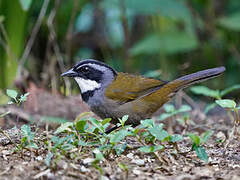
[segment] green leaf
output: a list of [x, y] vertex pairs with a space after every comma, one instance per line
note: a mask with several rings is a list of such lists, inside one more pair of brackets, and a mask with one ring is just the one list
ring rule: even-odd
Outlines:
[[127, 165], [121, 162], [119, 162], [118, 165], [123, 171], [127, 171], [128, 169]]
[[219, 105], [224, 108], [228, 108], [232, 109], [236, 108], [236, 104], [235, 101], [228, 99], [223, 99], [221, 100], [216, 100], [215, 102]]
[[110, 137], [110, 143], [114, 144], [120, 142], [122, 140], [129, 134], [127, 130], [125, 129], [123, 129], [119, 131], [114, 134], [111, 134]]
[[208, 162], [208, 156], [206, 152], [204, 147], [200, 146], [195, 146], [194, 149], [199, 159], [204, 160], [202, 161]]
[[49, 152], [46, 157], [45, 162], [45, 164], [49, 167], [50, 166], [52, 157], [53, 157], [53, 153]]
[[19, 0], [20, 3], [23, 10], [26, 11], [30, 8], [32, 1], [33, 0]]
[[191, 87], [190, 89], [193, 93], [206, 96], [215, 98], [219, 98], [220, 96], [220, 94], [218, 90], [214, 90], [207, 88], [209, 87], [201, 86], [193, 86], [195, 87]]
[[188, 135], [194, 144], [198, 146], [199, 144], [200, 146], [200, 137], [199, 136], [192, 133], [188, 133], [187, 135]]
[[89, 118], [91, 123], [92, 123], [92, 125], [103, 133], [105, 132], [104, 128], [100, 121], [99, 121], [94, 118]]
[[166, 104], [165, 106], [164, 104], [164, 110], [168, 113], [174, 112], [176, 110], [174, 106], [175, 105], [170, 104]]
[[13, 101], [9, 101], [8, 104], [10, 105], [15, 103]]
[[176, 111], [179, 113], [190, 111], [193, 109], [189, 106], [187, 105], [183, 105]]
[[240, 31], [240, 12], [237, 12], [235, 13], [225, 17], [220, 18], [218, 21], [219, 25], [221, 25], [221, 26], [234, 31]]
[[231, 92], [235, 90], [240, 89], [240, 84], [236, 84], [238, 85], [234, 85], [230, 87], [225, 89], [226, 90], [221, 91], [220, 96], [221, 94], [221, 98], [222, 97]]
[[95, 155], [95, 160], [98, 160], [99, 161], [104, 159], [104, 156], [101, 151], [97, 148], [93, 150], [93, 152]]
[[70, 131], [70, 127], [74, 126], [73, 125], [73, 122], [68, 122], [61, 124], [61, 126], [57, 128], [57, 129], [54, 133], [54, 134], [58, 134], [65, 131]]
[[33, 139], [33, 132], [32, 134], [31, 129], [29, 125], [24, 124], [24, 125], [21, 126], [21, 133], [22, 133], [24, 137], [26, 137], [31, 140]]
[[128, 120], [129, 115], [125, 115], [122, 117], [122, 121], [125, 122]]
[[142, 126], [147, 128], [150, 127], [154, 127], [155, 125], [155, 121], [152, 119], [148, 119], [144, 120], [141, 120], [141, 124]]
[[145, 76], [143, 77], [156, 78], [160, 77], [161, 73], [161, 71], [159, 70], [150, 70], [152, 71], [149, 71], [143, 75]]
[[78, 143], [79, 146], [87, 146], [90, 145], [86, 142], [82, 140], [79, 140]]
[[118, 144], [114, 146], [114, 150], [115, 150], [117, 155], [119, 156], [124, 152], [127, 147], [127, 143], [122, 143], [124, 144]]
[[38, 148], [37, 144], [31, 141], [26, 147], [27, 148], [31, 148], [38, 149]]
[[201, 143], [206, 143], [211, 136], [213, 135], [213, 131], [211, 130], [209, 130], [207, 131], [202, 134]]
[[76, 122], [75, 125], [76, 130], [80, 132], [84, 132], [87, 122], [87, 120], [80, 120]]
[[182, 140], [183, 139], [182, 135], [178, 134], [173, 134], [175, 135], [170, 135], [170, 142], [177, 142]]
[[124, 126], [125, 122], [127, 121], [129, 116], [128, 115], [124, 115], [121, 120], [120, 118], [119, 120], [122, 126]]
[[8, 89], [7, 88], [6, 92], [8, 96], [14, 99], [16, 99], [17, 95], [18, 95], [17, 91]]
[[25, 135], [21, 140], [22, 145], [23, 144], [26, 144], [28, 139]]
[[215, 103], [211, 103], [213, 104], [209, 104], [205, 107], [204, 112], [206, 114], [211, 110], [216, 107], [217, 104]]
[[129, 0], [125, 0], [125, 4], [127, 8], [133, 11], [138, 14], [149, 15], [160, 15], [174, 19], [189, 20], [191, 16], [191, 15], [184, 1], [174, 0]]
[[30, 93], [26, 93], [23, 95], [21, 95], [19, 101], [21, 102], [25, 102], [26, 101], [29, 94]]
[[180, 32], [176, 30], [172, 32], [169, 31], [157, 34], [152, 34], [148, 35], [143, 39], [138, 42], [130, 49], [130, 53], [134, 56], [134, 55], [147, 54], [156, 54], [160, 53], [167, 54], [173, 54], [181, 52], [185, 52], [190, 51], [198, 47], [198, 42], [196, 38], [193, 34], [185, 32]]
[[107, 124], [108, 123], [112, 120], [111, 118], [107, 118], [105, 119], [100, 123], [103, 125]]
[[68, 120], [63, 118], [57, 117], [48, 116], [44, 116], [39, 120], [42, 121], [50, 123], [55, 123], [62, 124], [68, 122]]
[[165, 149], [163, 148], [165, 147], [161, 145], [158, 145], [154, 146], [144, 146], [139, 148], [138, 150], [141, 152], [149, 153], [158, 151], [159, 150]]
[[159, 116], [158, 120], [162, 121], [170, 117], [174, 116], [174, 114], [172, 113], [163, 113]]
[[166, 137], [167, 138], [169, 136], [168, 132], [162, 129], [162, 126], [154, 126], [156, 127], [149, 128], [149, 132], [156, 138], [161, 141], [164, 141]]

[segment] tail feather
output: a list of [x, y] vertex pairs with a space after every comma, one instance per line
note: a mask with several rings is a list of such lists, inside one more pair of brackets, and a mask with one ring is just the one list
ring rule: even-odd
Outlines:
[[172, 83], [179, 83], [180, 81], [180, 85], [176, 91], [177, 91], [186, 87], [192, 84], [194, 84], [200, 82], [216, 77], [220, 75], [225, 71], [225, 67], [221, 66], [223, 67], [219, 67], [205, 70], [201, 71], [178, 78], [173, 81], [169, 82]]

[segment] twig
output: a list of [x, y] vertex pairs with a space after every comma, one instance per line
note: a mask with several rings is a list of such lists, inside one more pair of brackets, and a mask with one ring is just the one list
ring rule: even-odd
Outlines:
[[[64, 62], [63, 58], [61, 54], [60, 49], [56, 41], [56, 34], [54, 28], [53, 23], [56, 13], [58, 7], [60, 2], [60, 0], [56, 0], [55, 3], [54, 7], [51, 12], [48, 18], [47, 23], [48, 27], [50, 32], [49, 37], [51, 39], [53, 46], [54, 51], [57, 57], [57, 61], [60, 68], [61, 72], [64, 72], [65, 70], [64, 65], [63, 61]], [[68, 89], [70, 93], [71, 92], [70, 89], [71, 91], [71, 86], [70, 82], [67, 78], [63, 78], [64, 80], [65, 85], [67, 89]]]
[[28, 41], [23, 53], [23, 54], [20, 60], [19, 59], [19, 64], [17, 74], [17, 78], [19, 78], [21, 74], [22, 70], [23, 67], [26, 60], [27, 60], [27, 56], [28, 57], [31, 50], [37, 34], [38, 33], [44, 17], [46, 13], [47, 7], [48, 9], [48, 5], [50, 1], [51, 0], [44, 0], [42, 7], [40, 11], [39, 15], [32, 32], [29, 40]]
[[72, 11], [70, 20], [66, 36], [66, 61], [68, 64], [71, 57], [71, 55], [72, 47], [71, 42], [73, 38], [73, 32], [74, 22], [76, 21], [74, 21], [77, 14], [78, 6], [80, 1], [78, 0], [74, 0], [73, 8]]

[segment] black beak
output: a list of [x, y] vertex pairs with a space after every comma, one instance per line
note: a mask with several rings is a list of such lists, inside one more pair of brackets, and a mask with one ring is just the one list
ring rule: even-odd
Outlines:
[[78, 76], [78, 73], [74, 71], [72, 70], [74, 69], [71, 69], [61, 74], [61, 76], [74, 77]]

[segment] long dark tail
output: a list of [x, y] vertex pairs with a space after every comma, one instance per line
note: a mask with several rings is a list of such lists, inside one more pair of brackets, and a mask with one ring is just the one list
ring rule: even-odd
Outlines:
[[223, 67], [219, 67], [205, 70], [201, 71], [191, 74], [178, 78], [168, 83], [173, 84], [179, 84], [176, 90], [177, 91], [186, 87], [192, 84], [194, 84], [200, 82], [216, 77], [220, 75], [225, 71], [225, 67], [221, 66]]

